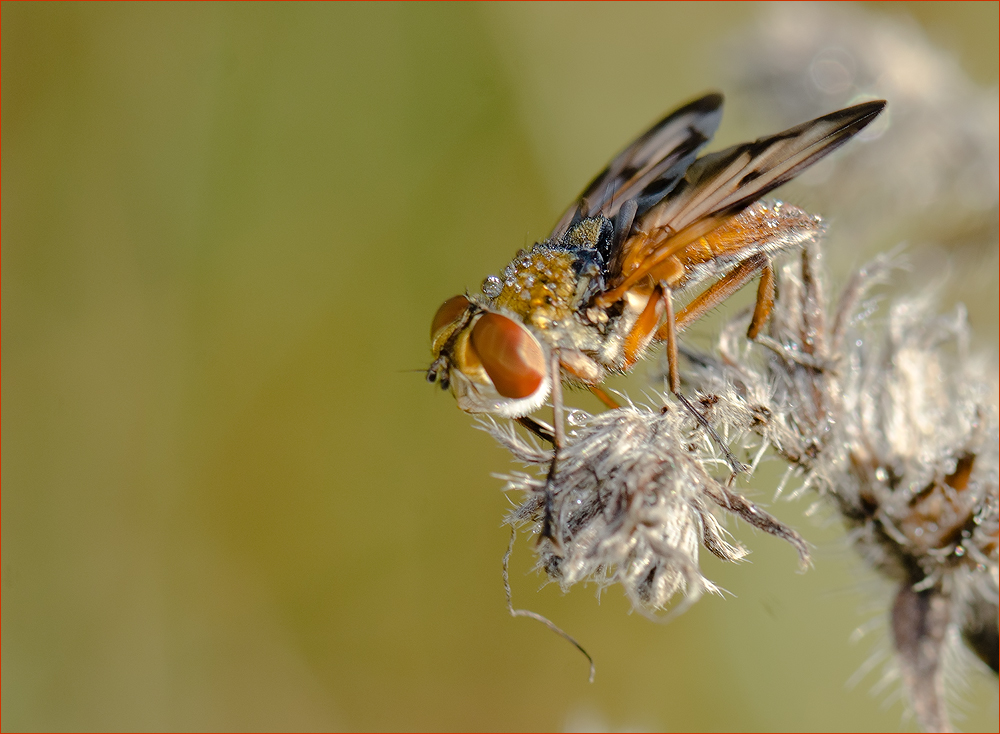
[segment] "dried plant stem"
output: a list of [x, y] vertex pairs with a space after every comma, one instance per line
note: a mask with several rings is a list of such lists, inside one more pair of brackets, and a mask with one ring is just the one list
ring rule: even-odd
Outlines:
[[544, 616], [528, 610], [514, 608], [512, 602], [512, 594], [509, 579], [509, 562], [514, 546], [516, 538], [516, 529], [512, 528], [508, 548], [503, 557], [502, 576], [506, 599], [507, 608], [512, 617], [527, 617], [540, 622], [573, 645], [587, 658], [589, 665], [589, 682], [593, 683], [596, 673], [596, 669], [593, 659], [578, 641]]

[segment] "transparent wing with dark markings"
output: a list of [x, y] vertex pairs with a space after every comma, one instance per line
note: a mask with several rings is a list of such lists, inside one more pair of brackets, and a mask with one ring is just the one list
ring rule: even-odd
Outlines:
[[698, 152], [713, 135], [721, 118], [722, 95], [712, 93], [692, 102], [668, 115], [626, 148], [589, 184], [575, 203], [564, 213], [551, 234], [552, 239], [561, 238], [572, 225], [582, 219], [600, 214], [612, 220], [626, 201], [637, 200], [636, 216], [640, 216], [654, 206], [676, 186], [695, 159]]
[[885, 101], [874, 101], [861, 104], [820, 117], [780, 133], [702, 157], [689, 166], [683, 180], [654, 206], [636, 218], [633, 236], [623, 242], [612, 272], [627, 273], [656, 250], [657, 261], [670, 254], [664, 247], [674, 252], [705, 234], [842, 145], [872, 121], [885, 107]]

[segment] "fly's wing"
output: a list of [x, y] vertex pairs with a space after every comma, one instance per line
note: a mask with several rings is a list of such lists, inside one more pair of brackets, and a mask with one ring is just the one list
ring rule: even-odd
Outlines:
[[721, 119], [722, 95], [713, 93], [692, 102], [669, 114], [626, 148], [588, 185], [579, 198], [563, 215], [550, 235], [551, 239], [561, 239], [571, 226], [582, 219], [600, 214], [613, 220], [625, 202], [635, 201], [635, 208], [629, 218], [642, 215], [674, 189], [696, 157], [697, 153], [713, 135]]
[[884, 109], [886, 102], [881, 100], [861, 104], [820, 117], [777, 134], [702, 157], [689, 166], [682, 181], [654, 206], [637, 218], [632, 234], [621, 246], [611, 267], [612, 276], [618, 276], [615, 291], [636, 281], [652, 267], [714, 229], [758, 199], [789, 180], [846, 142], [867, 125]]

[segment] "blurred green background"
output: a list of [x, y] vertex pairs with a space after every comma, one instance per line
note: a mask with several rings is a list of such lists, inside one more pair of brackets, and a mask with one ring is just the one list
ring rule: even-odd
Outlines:
[[[414, 369], [427, 368], [429, 319], [440, 302], [501, 268], [517, 248], [544, 236], [565, 205], [617, 149], [665, 110], [721, 83], [715, 58], [761, 9], [755, 5], [2, 4], [2, 340], [2, 691], [3, 730], [68, 729], [906, 730], [898, 683], [873, 695], [878, 669], [852, 688], [846, 682], [886, 641], [878, 630], [852, 645], [852, 631], [883, 618], [886, 588], [860, 567], [836, 523], [803, 517], [808, 500], [772, 508], [816, 544], [815, 569], [799, 576], [792, 549], [744, 527], [730, 527], [753, 550], [752, 563], [730, 568], [706, 559], [706, 574], [736, 597], [705, 599], [665, 627], [632, 613], [616, 587], [597, 600], [588, 587], [563, 595], [531, 572], [530, 546], [521, 539], [513, 563], [514, 604], [546, 614], [578, 638], [598, 662], [596, 682], [588, 685], [583, 657], [539, 624], [506, 614], [499, 568], [508, 537], [499, 520], [508, 505], [493, 474], [511, 469], [507, 456]], [[953, 51], [972, 78], [988, 87], [997, 81], [997, 4], [901, 4], [884, 10], [915, 15], [932, 40]], [[958, 727], [997, 731], [996, 678], [970, 674]], [[995, 342], [995, 303], [969, 308], [983, 317]], [[723, 121], [720, 141], [774, 131], [741, 130]]]

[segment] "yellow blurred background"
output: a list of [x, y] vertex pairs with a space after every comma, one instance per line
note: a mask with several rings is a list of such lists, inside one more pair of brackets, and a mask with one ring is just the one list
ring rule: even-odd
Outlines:
[[[632, 613], [615, 587], [598, 601], [589, 587], [564, 595], [531, 572], [531, 548], [522, 538], [513, 563], [514, 604], [546, 614], [580, 640], [598, 662], [596, 682], [588, 685], [583, 657], [539, 624], [506, 614], [499, 568], [509, 535], [499, 524], [508, 505], [493, 474], [511, 470], [508, 456], [417, 371], [427, 367], [429, 321], [439, 303], [501, 268], [518, 247], [544, 237], [562, 209], [609, 157], [659, 114], [721, 84], [716, 57], [762, 10], [755, 4], [578, 5], [402, 4], [4, 4], [2, 12], [2, 405], [2, 726], [4, 730], [319, 730], [907, 730], [898, 683], [873, 694], [880, 667], [851, 688], [846, 683], [887, 642], [879, 629], [851, 645], [852, 631], [883, 619], [887, 588], [860, 567], [836, 522], [805, 518], [806, 500], [770, 506], [816, 545], [815, 568], [799, 576], [793, 550], [744, 526], [730, 528], [753, 550], [752, 563], [730, 568], [706, 559], [706, 574], [733, 596], [705, 599], [665, 627]], [[997, 3], [902, 3], [872, 11], [910, 14], [982, 85], [997, 84]], [[996, 678], [972, 672], [955, 723], [965, 730], [998, 730]], [[985, 346], [995, 349], [996, 302], [969, 306], [987, 327]], [[722, 124], [726, 142], [771, 132]]]

